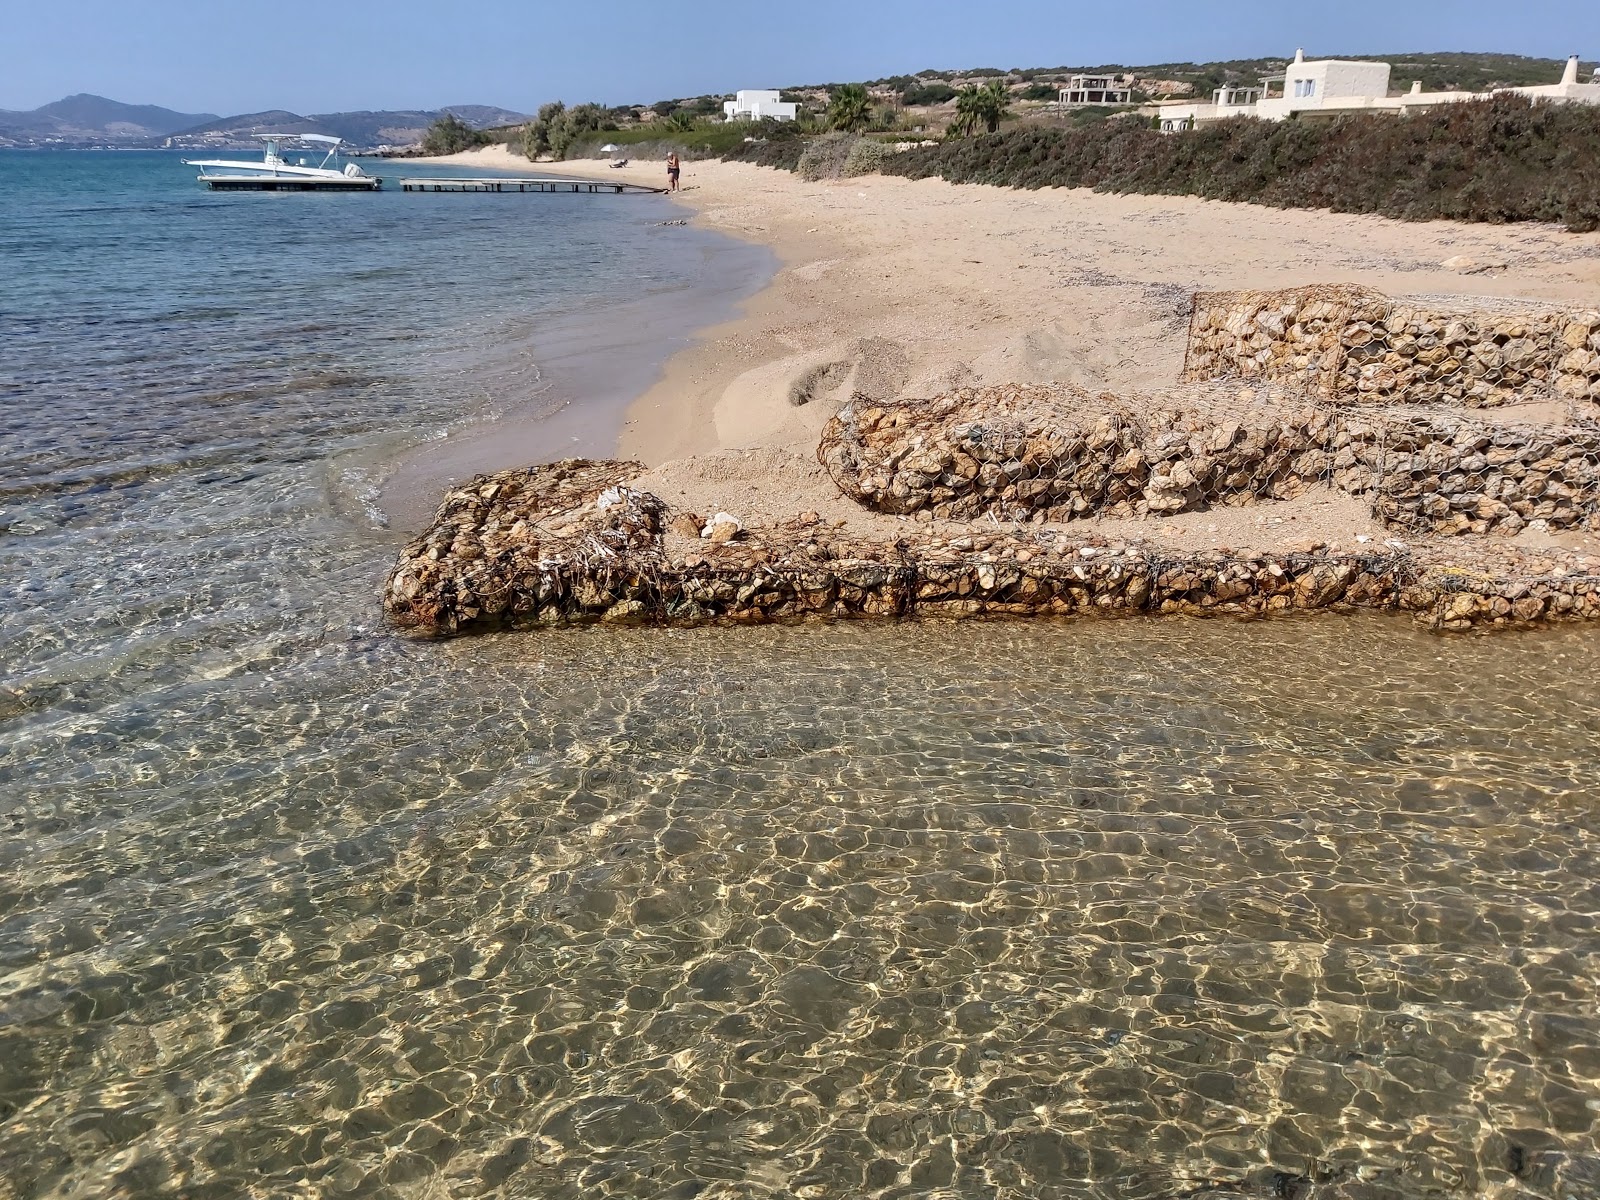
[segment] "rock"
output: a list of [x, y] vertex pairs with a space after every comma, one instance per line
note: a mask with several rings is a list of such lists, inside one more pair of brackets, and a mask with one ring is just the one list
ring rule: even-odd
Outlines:
[[694, 538], [700, 537], [704, 522], [696, 514], [684, 512], [674, 516], [669, 525], [671, 531], [682, 536]]
[[639, 624], [647, 619], [646, 607], [641, 601], [629, 599], [617, 602], [608, 608], [601, 617], [602, 622], [613, 624]]
[[738, 537], [743, 531], [743, 527], [739, 520], [728, 513], [718, 511], [700, 531], [700, 536], [716, 544], [728, 543]]

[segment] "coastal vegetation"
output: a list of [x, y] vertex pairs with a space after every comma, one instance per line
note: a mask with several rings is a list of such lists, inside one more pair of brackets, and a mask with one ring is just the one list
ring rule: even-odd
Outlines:
[[[885, 174], [1019, 188], [1086, 187], [1105, 192], [1190, 196], [1274, 206], [1376, 214], [1406, 220], [1449, 219], [1478, 222], [1547, 221], [1578, 232], [1600, 228], [1600, 110], [1589, 106], [1536, 104], [1520, 97], [1500, 96], [1407, 116], [1353, 115], [1332, 120], [1268, 122], [1242, 117], [1174, 135], [1157, 132], [1140, 120], [1110, 119], [1064, 127], [1025, 124], [975, 137], [955, 136], [891, 154], [875, 154], [874, 169]], [[728, 152], [730, 158], [811, 174], [836, 161], [841, 175], [851, 158], [849, 146], [832, 146], [824, 156], [807, 147], [770, 143], [741, 145]]]
[[558, 159], [567, 157], [572, 147], [585, 135], [617, 127], [605, 108], [595, 103], [578, 104], [569, 109], [563, 102], [557, 101], [541, 106], [534, 120], [525, 125], [523, 132], [524, 153], [532, 160], [547, 154]]
[[995, 133], [1000, 123], [1012, 114], [1009, 105], [1010, 91], [1001, 79], [992, 79], [982, 85], [969, 85], [961, 89], [956, 98], [956, 118], [950, 129], [959, 136], [971, 135], [981, 124], [988, 133]]
[[1133, 121], [1109, 121], [1067, 129], [1027, 127], [910, 150], [884, 163], [884, 173], [1023, 188], [1088, 187], [1107, 192], [1190, 195], [1211, 199], [1376, 214], [1410, 220], [1449, 219], [1497, 223], [1522, 220], [1559, 222], [1575, 232], [1600, 228], [1600, 110], [1588, 106], [1536, 104], [1520, 97], [1496, 97], [1409, 116], [1355, 115], [1328, 121], [1267, 122], [1246, 118], [1217, 122], [1180, 135], [1165, 135]]
[[447, 112], [429, 127], [422, 140], [422, 149], [428, 155], [445, 155], [457, 153], [487, 144], [492, 140], [486, 133], [470, 125], [454, 114]]
[[826, 116], [828, 127], [834, 130], [849, 132], [858, 131], [867, 125], [871, 117], [870, 97], [864, 85], [855, 83], [843, 85], [835, 89], [829, 101]]

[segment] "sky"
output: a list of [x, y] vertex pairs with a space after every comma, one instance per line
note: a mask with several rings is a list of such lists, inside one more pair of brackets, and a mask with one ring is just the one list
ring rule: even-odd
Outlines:
[[745, 4], [642, 0], [162, 0], [0, 0], [0, 108], [29, 109], [79, 91], [124, 101], [226, 115], [277, 108], [303, 113], [484, 103], [528, 112], [550, 99], [622, 104], [732, 90], [878, 78], [927, 68], [1056, 66], [1286, 56], [1302, 45], [1312, 55], [1468, 50], [1600, 59], [1600, 3], [1595, 0], [1448, 0], [1339, 0], [1326, 4], [1144, 0], [1138, 3], [1065, 0], [787, 0]]

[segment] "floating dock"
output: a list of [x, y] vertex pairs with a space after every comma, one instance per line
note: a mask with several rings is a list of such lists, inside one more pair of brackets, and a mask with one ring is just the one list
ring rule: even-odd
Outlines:
[[468, 178], [404, 178], [399, 181], [404, 192], [536, 192], [594, 194], [662, 194], [667, 189], [631, 183], [562, 178]]

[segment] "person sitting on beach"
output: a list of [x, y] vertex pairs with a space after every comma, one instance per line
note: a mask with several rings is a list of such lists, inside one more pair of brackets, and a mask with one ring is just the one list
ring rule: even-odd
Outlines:
[[669, 191], [675, 191], [679, 189], [680, 163], [678, 154], [674, 151], [669, 151], [666, 161], [667, 174], [669, 183]]

